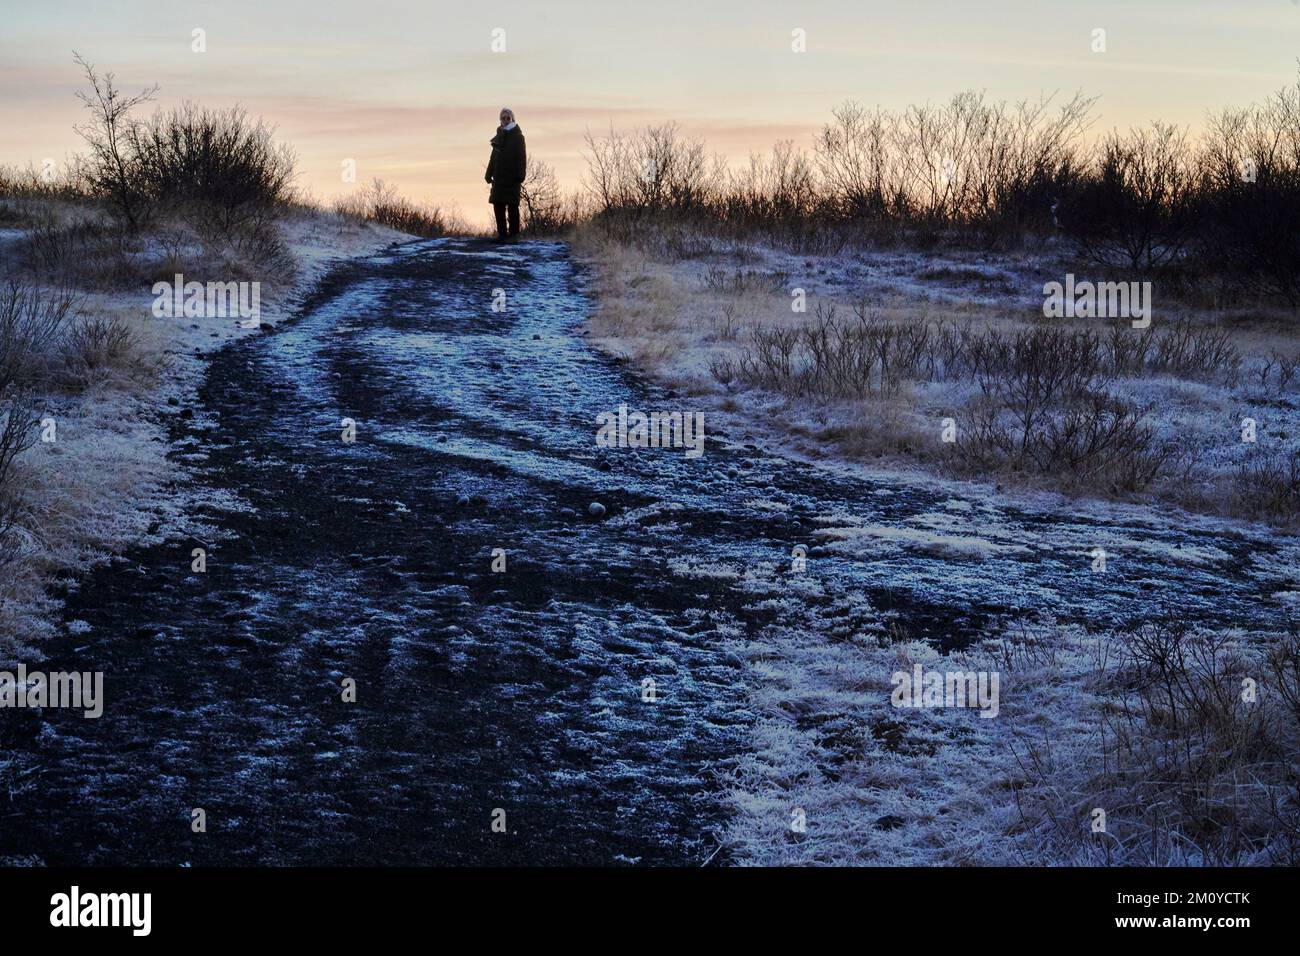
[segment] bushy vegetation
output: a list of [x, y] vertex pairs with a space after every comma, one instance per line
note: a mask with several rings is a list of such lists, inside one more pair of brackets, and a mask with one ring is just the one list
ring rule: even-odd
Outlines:
[[117, 88], [112, 73], [102, 74], [79, 56], [87, 88], [78, 94], [86, 109], [85, 122], [76, 129], [88, 148], [57, 168], [0, 169], [0, 217], [25, 228], [21, 259], [33, 281], [98, 289], [133, 287], [185, 269], [186, 263], [220, 268], [229, 273], [276, 280], [293, 269], [275, 221], [293, 199], [295, 160], [291, 149], [274, 141], [271, 127], [251, 119], [240, 109], [208, 110], [189, 103], [142, 118], [136, 114], [157, 92], [152, 87], [130, 97]]
[[1299, 81], [1257, 105], [1215, 116], [1201, 136], [1157, 121], [1147, 128], [1112, 132], [1090, 145], [1086, 141], [1095, 101], [1077, 95], [1056, 108], [1047, 100], [1009, 105], [966, 91], [945, 104], [895, 112], [848, 102], [835, 109], [808, 152], [787, 141], [735, 171], [672, 123], [629, 133], [588, 134], [584, 202], [595, 222], [615, 237], [634, 241], [648, 220], [684, 222], [719, 233], [747, 232], [797, 250], [830, 251], [870, 242], [904, 242], [924, 248], [942, 242], [994, 248], [1060, 236], [1084, 260], [1133, 273], [1177, 277], [1239, 298], [1251, 292], [1300, 303], [1300, 86]]
[[261, 212], [289, 201], [296, 167], [291, 149], [273, 141], [273, 130], [260, 120], [252, 121], [242, 109], [208, 110], [189, 103], [141, 121], [133, 112], [155, 96], [156, 87], [128, 97], [116, 88], [111, 72], [101, 77], [93, 65], [78, 56], [89, 89], [78, 94], [87, 112], [86, 122], [77, 128], [89, 151], [80, 168], [88, 193], [105, 201], [110, 209], [133, 234], [162, 212], [180, 210], [208, 223], [223, 234], [231, 234]]
[[[1073, 766], [1051, 741], [1026, 738], [1015, 748], [1023, 776], [1017, 787], [1017, 803], [1026, 833], [1043, 837], [1044, 849], [1065, 861], [1094, 865], [1293, 865], [1300, 861], [1300, 807], [1297, 803], [1293, 762], [1300, 731], [1300, 641], [1294, 633], [1275, 636], [1262, 646], [1231, 633], [1201, 631], [1173, 622], [1159, 622], [1119, 635], [1099, 648], [1096, 663], [1083, 682], [1097, 700], [1097, 759]], [[1023, 669], [1027, 659], [1051, 649], [1007, 642], [1002, 667]], [[1092, 831], [1097, 807], [1106, 813], [1105, 831]]]
[[1207, 246], [1232, 274], [1242, 278], [1262, 291], [1280, 294], [1293, 304], [1300, 300], [1300, 82], [1280, 91], [1262, 105], [1226, 111], [1214, 120], [1199, 161], [1200, 189], [1208, 229]]
[[35, 395], [39, 387], [46, 384], [57, 365], [57, 355], [75, 300], [66, 292], [47, 293], [16, 283], [10, 283], [0, 293], [0, 565], [5, 564], [12, 553], [11, 533], [21, 508], [21, 499], [11, 480], [14, 460], [37, 440]]
[[333, 207], [339, 214], [388, 226], [411, 235], [427, 238], [435, 238], [463, 228], [437, 207], [416, 203], [398, 196], [394, 187], [377, 178], [371, 184], [351, 196], [338, 200]]
[[[86, 82], [82, 92], [84, 149], [62, 162], [0, 170], [0, 226], [7, 227], [1, 248], [8, 286], [0, 292], [0, 563], [0, 645], [47, 635], [53, 630], [44, 589], [53, 573], [88, 554], [119, 548], [141, 530], [142, 510], [153, 506], [143, 488], [162, 474], [163, 458], [156, 444], [155, 387], [176, 333], [142, 314], [139, 300], [160, 280], [171, 282], [179, 272], [195, 279], [259, 282], [265, 292], [288, 284], [299, 267], [285, 239], [286, 213], [298, 213], [293, 151], [275, 140], [273, 128], [238, 109], [211, 110], [189, 103], [147, 114], [155, 89], [123, 94], [112, 77], [78, 57]], [[293, 217], [292, 229], [305, 228], [306, 215]]]
[[26, 200], [86, 201], [90, 196], [90, 189], [85, 177], [85, 164], [78, 156], [61, 167], [53, 166], [39, 170], [30, 164], [24, 168], [0, 166], [0, 198], [7, 201], [0, 210], [0, 214], [13, 216], [18, 211], [13, 206]]
[[1012, 473], [1051, 476], [1104, 487], [1113, 493], [1141, 490], [1172, 469], [1175, 449], [1158, 438], [1135, 404], [1116, 396], [1111, 386], [1118, 379], [1165, 373], [1186, 380], [1230, 385], [1240, 378], [1241, 357], [1222, 328], [1178, 324], [1139, 331], [1115, 328], [1106, 333], [1083, 329], [1036, 327], [1007, 330], [942, 319], [899, 323], [862, 302], [849, 319], [840, 318], [835, 308], [820, 305], [807, 325], [750, 327], [736, 357], [715, 358], [711, 371], [715, 379], [793, 397], [826, 400], [893, 399], [914, 383], [962, 383], [977, 386], [976, 398], [953, 417], [961, 437], [949, 444], [948, 464], [962, 474]]
[[583, 214], [578, 197], [565, 197], [553, 168], [544, 161], [532, 159], [529, 163], [526, 178], [521, 188], [521, 200], [525, 230], [532, 235], [551, 235], [559, 233], [575, 225]]

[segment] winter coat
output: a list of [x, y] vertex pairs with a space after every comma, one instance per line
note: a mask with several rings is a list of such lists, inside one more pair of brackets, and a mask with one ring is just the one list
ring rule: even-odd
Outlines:
[[520, 204], [520, 189], [526, 175], [526, 156], [525, 139], [518, 124], [511, 130], [499, 129], [491, 141], [492, 150], [485, 176], [486, 181], [492, 184], [489, 201], [494, 204]]

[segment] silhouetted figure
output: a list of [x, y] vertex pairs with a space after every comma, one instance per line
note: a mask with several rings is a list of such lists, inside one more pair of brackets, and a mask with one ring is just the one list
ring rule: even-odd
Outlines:
[[518, 236], [520, 226], [520, 194], [526, 171], [526, 156], [525, 139], [510, 109], [502, 108], [500, 115], [500, 126], [491, 141], [492, 151], [484, 179], [492, 185], [489, 200], [494, 207], [497, 230], [497, 242]]

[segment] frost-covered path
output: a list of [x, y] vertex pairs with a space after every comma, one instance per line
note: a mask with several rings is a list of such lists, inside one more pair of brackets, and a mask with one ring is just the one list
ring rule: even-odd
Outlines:
[[[200, 481], [213, 489], [213, 538], [139, 550], [91, 576], [68, 603], [78, 633], [51, 647], [46, 667], [105, 671], [107, 707], [97, 722], [59, 711], [7, 725], [5, 746], [43, 767], [35, 785], [0, 810], [0, 857], [31, 856], [50, 863], [693, 863], [714, 853], [725, 761], [745, 745], [747, 673], [728, 646], [781, 613], [781, 602], [821, 601], [818, 617], [844, 637], [900, 628], [909, 635], [958, 645], [991, 623], [1039, 613], [1105, 626], [1134, 624], [1158, 611], [1215, 623], [1272, 625], [1287, 609], [1268, 595], [1294, 587], [1292, 560], [1265, 537], [1032, 514], [891, 481], [861, 479], [790, 462], [712, 434], [703, 458], [665, 450], [598, 450], [595, 416], [618, 408], [691, 412], [690, 400], [665, 394], [588, 347], [579, 330], [588, 305], [563, 245], [527, 242], [501, 250], [470, 239], [410, 243], [335, 271], [293, 322], [272, 336], [235, 343], [215, 356], [202, 395], [205, 409], [176, 434]], [[795, 545], [806, 545], [819, 596], [783, 586]], [[207, 548], [207, 573], [190, 573], [192, 548]], [[1111, 554], [1107, 573], [1092, 573], [1091, 548]], [[207, 833], [191, 833], [191, 809], [206, 811]], [[356, 422], [356, 442], [341, 441], [342, 419]], [[356, 681], [356, 703], [340, 699], [346, 678]], [[609, 508], [603, 521], [586, 515], [592, 500]], [[496, 809], [505, 810], [506, 834], [491, 830]], [[494, 548], [505, 551], [505, 573], [492, 571]], [[494, 289], [505, 290], [506, 311], [492, 310]]]

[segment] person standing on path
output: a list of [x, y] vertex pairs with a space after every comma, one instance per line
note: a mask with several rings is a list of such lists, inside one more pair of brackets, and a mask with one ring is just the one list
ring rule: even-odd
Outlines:
[[497, 231], [496, 241], [501, 242], [517, 237], [520, 226], [520, 194], [526, 171], [526, 155], [525, 140], [511, 109], [502, 108], [499, 118], [500, 125], [491, 141], [492, 150], [484, 179], [492, 186], [489, 199], [494, 208]]

